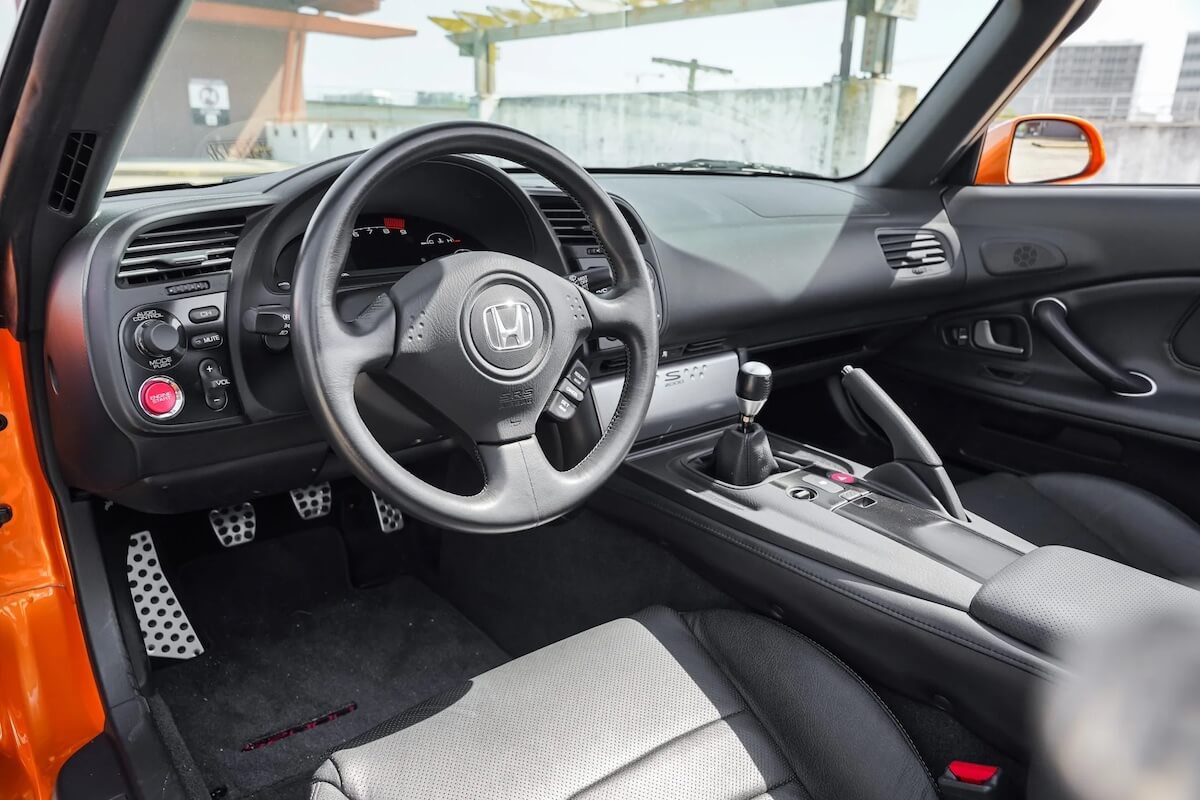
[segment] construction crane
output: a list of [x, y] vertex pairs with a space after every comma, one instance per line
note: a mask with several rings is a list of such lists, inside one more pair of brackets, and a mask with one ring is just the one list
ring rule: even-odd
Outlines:
[[734, 70], [700, 63], [696, 58], [686, 61], [660, 57], [652, 57], [651, 61], [654, 63], [688, 70], [688, 76], [687, 89], [690, 93], [695, 91], [696, 78], [697, 72], [704, 72], [725, 75], [732, 75]]

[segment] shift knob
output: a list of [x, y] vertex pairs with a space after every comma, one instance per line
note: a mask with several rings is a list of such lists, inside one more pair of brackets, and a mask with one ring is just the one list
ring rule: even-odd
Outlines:
[[764, 406], [772, 387], [772, 371], [765, 363], [751, 361], [740, 365], [735, 391], [742, 422], [746, 424], [751, 423]]

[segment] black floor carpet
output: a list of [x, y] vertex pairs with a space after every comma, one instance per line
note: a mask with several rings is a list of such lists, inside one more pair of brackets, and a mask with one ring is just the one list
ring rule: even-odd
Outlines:
[[[419, 701], [507, 660], [506, 654], [466, 618], [416, 578], [402, 577], [377, 588], [357, 590], [350, 586], [343, 542], [335, 529], [320, 529], [273, 540], [261, 541], [187, 563], [175, 577], [176, 591], [206, 646], [205, 655], [156, 670], [155, 684], [168, 706], [210, 792], [223, 787], [229, 799], [283, 800], [307, 798], [307, 778], [332, 749]], [[244, 751], [244, 745], [352, 705], [354, 711], [256, 750]]]

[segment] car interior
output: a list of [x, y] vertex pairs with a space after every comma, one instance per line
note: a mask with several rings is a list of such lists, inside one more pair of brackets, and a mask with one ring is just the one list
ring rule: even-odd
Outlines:
[[996, 135], [992, 120], [1042, 60], [1096, 9], [1096, 0], [1001, 1], [872, 162], [846, 178], [584, 167], [538, 136], [489, 121], [447, 120], [411, 129], [354, 153], [228, 182], [105, 192], [149, 80], [186, 3], [27, 1], [0, 88], [4, 324], [19, 341], [39, 459], [52, 489], [101, 722], [92, 737], [55, 763], [54, 798], [353, 800], [411, 797], [1082, 798], [1059, 773], [1039, 721], [1040, 698], [1071, 675], [1062, 654], [1088, 634], [1137, 619], [1142, 609], [1197, 610], [1200, 502], [1190, 469], [1200, 441], [1200, 273], [1195, 256], [1200, 188], [1086, 184], [1086, 169], [1064, 181], [1009, 184], [1004, 175], [1017, 128]]

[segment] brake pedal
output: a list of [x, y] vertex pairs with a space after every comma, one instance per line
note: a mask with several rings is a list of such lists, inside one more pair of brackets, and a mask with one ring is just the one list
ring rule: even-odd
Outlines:
[[209, 510], [209, 522], [219, 542], [225, 547], [232, 547], [250, 542], [254, 539], [256, 530], [256, 517], [254, 509], [251, 503], [245, 502], [237, 505]]
[[332, 489], [329, 481], [317, 484], [290, 490], [290, 496], [298, 514], [303, 520], [313, 520], [328, 515], [332, 509]]
[[376, 512], [381, 530], [385, 533], [391, 533], [402, 529], [404, 525], [402, 512], [372, 492]]
[[130, 536], [127, 552], [127, 580], [146, 651], [151, 656], [186, 660], [202, 654], [204, 649], [163, 572], [153, 539], [149, 531], [141, 531]]

